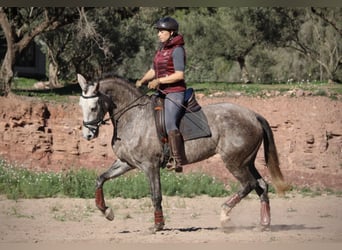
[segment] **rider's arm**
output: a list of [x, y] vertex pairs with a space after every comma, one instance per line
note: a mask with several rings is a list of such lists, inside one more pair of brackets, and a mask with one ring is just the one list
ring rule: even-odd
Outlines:
[[150, 70], [148, 70], [140, 81], [143, 83], [141, 84], [144, 84], [151, 80], [155, 78], [155, 71], [152, 67]]
[[176, 72], [172, 74], [165, 77], [162, 77], [158, 79], [159, 83], [162, 84], [169, 84], [177, 82], [184, 79], [184, 72], [182, 71], [174, 71]]

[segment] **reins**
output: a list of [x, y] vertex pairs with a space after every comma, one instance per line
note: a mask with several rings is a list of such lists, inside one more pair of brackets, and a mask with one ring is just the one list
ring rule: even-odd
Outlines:
[[108, 121], [113, 115], [113, 118], [118, 114], [121, 112], [121, 114], [114, 120], [118, 121], [124, 113], [133, 108], [137, 106], [140, 106], [138, 105], [140, 104], [132, 105], [136, 102], [145, 96], [146, 96], [149, 91], [148, 89], [147, 91], [146, 91], [141, 95], [128, 104], [125, 108], [124, 106], [121, 110], [119, 110], [112, 115], [111, 117], [106, 119], [105, 121]]

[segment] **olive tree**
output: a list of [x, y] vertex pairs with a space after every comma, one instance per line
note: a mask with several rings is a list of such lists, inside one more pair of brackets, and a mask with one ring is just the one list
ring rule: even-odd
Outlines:
[[6, 41], [6, 53], [0, 69], [0, 90], [1, 94], [6, 96], [9, 94], [13, 77], [13, 67], [19, 55], [29, 44], [36, 36], [45, 32], [57, 29], [75, 21], [78, 17], [78, 13], [76, 10], [65, 8], [37, 8], [33, 7], [27, 8], [12, 8], [0, 7], [0, 25]]

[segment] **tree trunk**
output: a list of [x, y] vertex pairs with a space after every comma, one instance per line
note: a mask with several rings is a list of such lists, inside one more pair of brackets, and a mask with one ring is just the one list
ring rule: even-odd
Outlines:
[[240, 67], [242, 80], [245, 83], [251, 83], [250, 78], [249, 80], [249, 75], [245, 62], [245, 58], [241, 56], [240, 55], [237, 59], [238, 62]]
[[58, 71], [58, 65], [57, 65], [52, 62], [50, 62], [49, 65], [49, 87], [51, 88], [55, 88], [59, 86], [58, 75], [57, 77]]
[[47, 46], [48, 51], [49, 63], [49, 87], [52, 88], [56, 88], [59, 84], [58, 75], [58, 71], [59, 69], [57, 61], [56, 61], [51, 49], [48, 47]]
[[11, 88], [11, 84], [13, 77], [12, 65], [14, 64], [13, 61], [13, 56], [9, 55], [11, 54], [13, 54], [8, 50], [1, 66], [0, 77], [0, 95], [8, 96], [9, 93]]
[[6, 15], [3, 11], [2, 6], [0, 9], [0, 25], [6, 38], [7, 48], [4, 60], [3, 60], [0, 71], [0, 95], [2, 95], [6, 96], [9, 94], [11, 87], [10, 85], [13, 78], [13, 71], [12, 69], [15, 62], [15, 55], [18, 51], [17, 46], [14, 46], [13, 42], [13, 38], [10, 25]]

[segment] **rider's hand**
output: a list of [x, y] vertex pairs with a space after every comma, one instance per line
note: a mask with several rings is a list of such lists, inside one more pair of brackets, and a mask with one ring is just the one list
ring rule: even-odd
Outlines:
[[160, 82], [159, 79], [155, 79], [151, 81], [148, 83], [148, 88], [151, 89], [155, 89], [159, 86]]
[[141, 87], [143, 85], [144, 81], [142, 80], [137, 80], [135, 85], [136, 85], [137, 88]]

